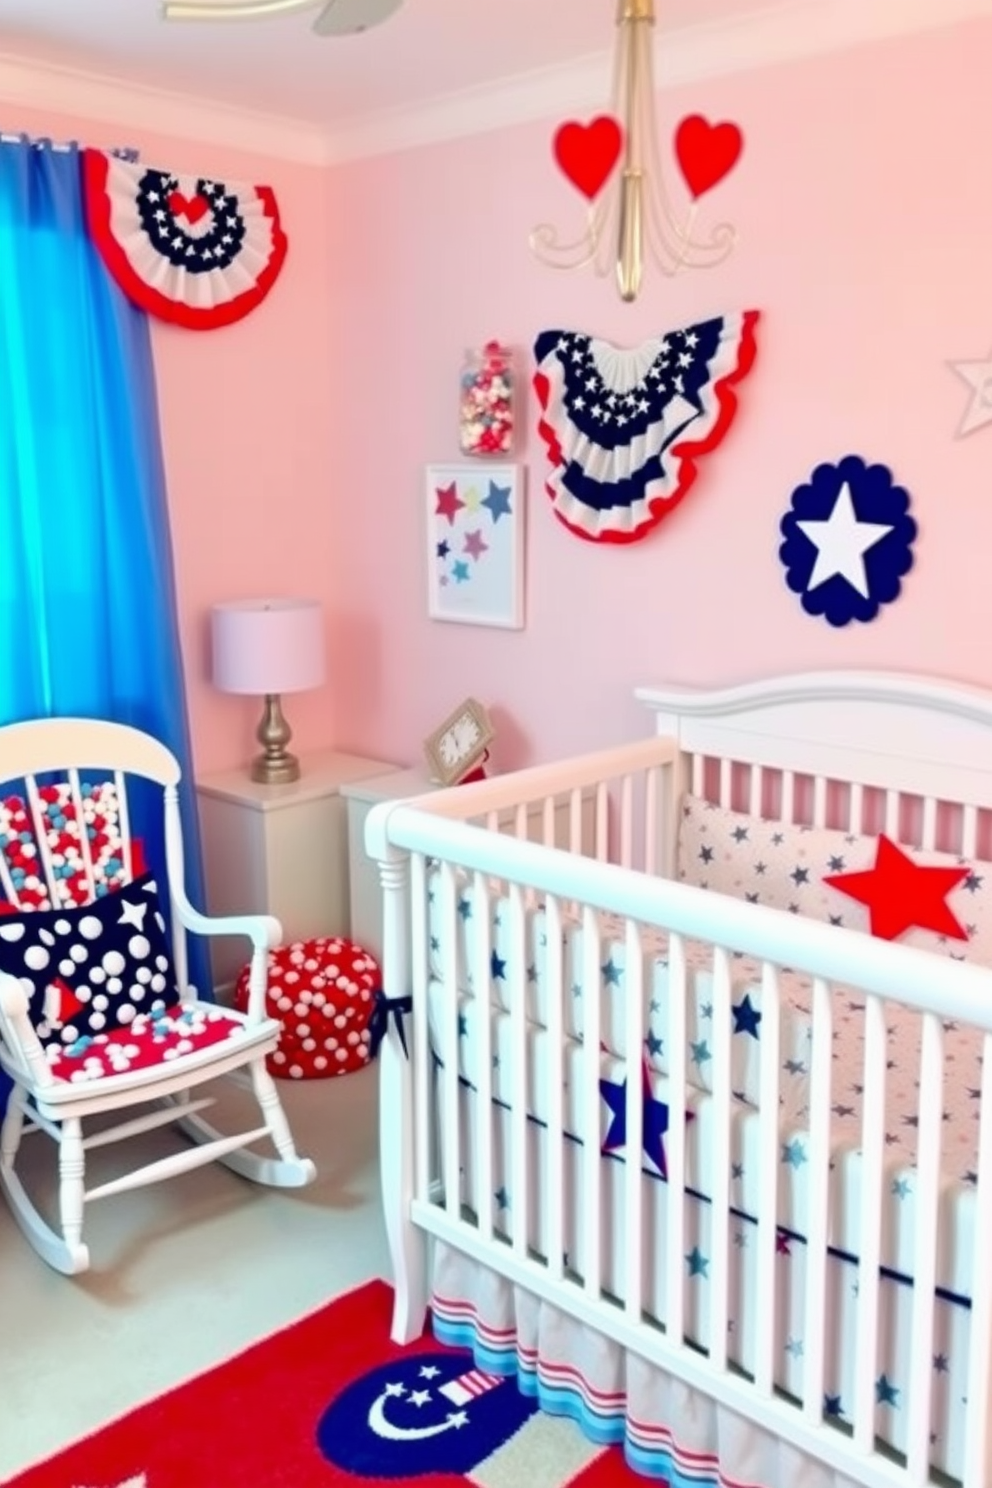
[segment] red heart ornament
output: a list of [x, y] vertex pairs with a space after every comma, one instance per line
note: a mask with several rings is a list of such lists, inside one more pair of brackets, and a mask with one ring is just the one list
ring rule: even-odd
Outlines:
[[680, 168], [693, 197], [698, 197], [720, 182], [736, 164], [743, 148], [743, 137], [740, 128], [732, 122], [722, 122], [712, 126], [702, 115], [690, 115], [681, 120], [676, 132], [675, 147]]
[[554, 154], [559, 167], [572, 184], [591, 200], [597, 196], [612, 172], [619, 158], [623, 142], [621, 126], [613, 116], [603, 115], [595, 118], [587, 125], [572, 121], [561, 124], [554, 137]]
[[168, 207], [174, 216], [185, 215], [191, 225], [195, 225], [210, 209], [210, 203], [205, 197], [198, 195], [188, 198], [178, 190], [169, 194], [168, 201]]

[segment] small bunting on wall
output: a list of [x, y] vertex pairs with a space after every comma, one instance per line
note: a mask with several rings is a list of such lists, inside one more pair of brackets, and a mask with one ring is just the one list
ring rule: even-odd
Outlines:
[[736, 385], [744, 379], [755, 361], [757, 310], [718, 317], [651, 338], [635, 347], [621, 348], [597, 337], [563, 330], [547, 330], [536, 338], [534, 385], [541, 411], [538, 427], [551, 466], [545, 485], [556, 515], [575, 535], [597, 542], [629, 543], [643, 538], [686, 497], [696, 478], [700, 459], [721, 444], [737, 409]]
[[251, 312], [267, 295], [281, 270], [288, 249], [272, 189], [160, 171], [89, 148], [84, 153], [84, 182], [89, 230], [109, 271], [130, 299], [150, 314], [190, 329], [211, 329], [231, 324]]

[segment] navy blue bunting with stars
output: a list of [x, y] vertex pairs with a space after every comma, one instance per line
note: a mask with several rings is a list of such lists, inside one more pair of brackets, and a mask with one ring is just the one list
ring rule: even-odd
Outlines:
[[551, 466], [545, 487], [558, 518], [577, 535], [595, 541], [621, 543], [639, 540], [678, 505], [695, 481], [698, 460], [721, 443], [737, 408], [734, 386], [747, 375], [754, 361], [756, 310], [714, 318], [649, 339], [635, 348], [621, 348], [599, 338], [563, 330], [546, 330], [536, 339], [534, 385], [542, 412], [538, 426]]
[[83, 177], [89, 232], [110, 272], [131, 300], [149, 313], [192, 329], [208, 329], [229, 324], [245, 316], [267, 295], [282, 267], [287, 246], [272, 188], [226, 183], [204, 177], [180, 176], [91, 149], [83, 151]]

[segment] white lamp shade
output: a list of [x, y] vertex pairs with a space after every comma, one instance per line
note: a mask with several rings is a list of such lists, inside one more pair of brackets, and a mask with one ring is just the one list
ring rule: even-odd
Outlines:
[[303, 691], [321, 686], [325, 678], [325, 655], [322, 607], [316, 600], [271, 598], [215, 605], [212, 610], [212, 677], [217, 690], [258, 696]]

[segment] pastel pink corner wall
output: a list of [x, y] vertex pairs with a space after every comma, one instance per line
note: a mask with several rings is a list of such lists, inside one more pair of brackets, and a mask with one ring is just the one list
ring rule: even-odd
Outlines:
[[[218, 695], [209, 683], [209, 608], [214, 601], [282, 594], [325, 597], [338, 589], [329, 386], [331, 288], [327, 269], [324, 170], [158, 135], [141, 130], [22, 110], [3, 127], [96, 145], [135, 145], [148, 165], [273, 186], [290, 243], [284, 271], [265, 301], [245, 319], [221, 330], [199, 333], [151, 322], [174, 554], [180, 626], [196, 766], [201, 772], [238, 763], [257, 751], [253, 732], [261, 706], [253, 699]], [[299, 748], [320, 747], [333, 738], [340, 698], [330, 687], [292, 698], [291, 719]]]
[[[666, 280], [651, 272], [638, 303], [623, 306], [609, 280], [552, 272], [531, 260], [526, 239], [533, 224], [552, 218], [566, 229], [581, 222], [582, 202], [550, 165], [551, 121], [341, 166], [329, 175], [327, 272], [332, 291], [331, 391], [327, 498], [335, 510], [335, 579], [329, 584], [337, 742], [388, 758], [417, 759], [422, 736], [467, 692], [490, 704], [501, 728], [497, 763], [504, 768], [637, 735], [649, 725], [631, 696], [635, 684], [661, 681], [720, 684], [794, 667], [880, 667], [919, 670], [991, 685], [992, 429], [954, 440], [969, 392], [945, 365], [950, 358], [983, 357], [992, 346], [992, 195], [982, 143], [992, 123], [987, 76], [992, 23], [983, 21], [848, 53], [715, 81], [660, 98], [669, 125], [690, 110], [739, 121], [748, 141], [742, 165], [703, 205], [704, 220], [727, 216], [740, 228], [740, 247], [726, 266]], [[758, 362], [740, 391], [739, 417], [721, 448], [706, 459], [691, 497], [646, 540], [623, 550], [581, 542], [559, 524], [543, 492], [543, 465], [530, 396], [524, 418], [529, 501], [525, 630], [517, 633], [433, 622], [426, 615], [422, 466], [457, 457], [456, 382], [463, 349], [495, 336], [514, 345], [528, 376], [534, 335], [551, 326], [583, 330], [626, 344], [725, 310], [760, 309]], [[793, 490], [818, 464], [852, 452], [888, 464], [910, 493], [921, 533], [902, 598], [872, 623], [837, 631], [807, 616], [785, 586], [777, 555], [779, 522]]]

